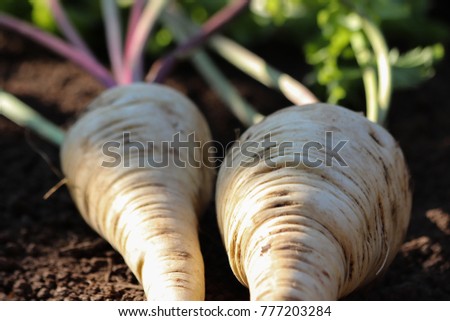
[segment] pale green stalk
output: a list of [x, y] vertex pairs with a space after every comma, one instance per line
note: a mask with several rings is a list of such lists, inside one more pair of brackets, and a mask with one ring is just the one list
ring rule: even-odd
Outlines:
[[[217, 35], [210, 38], [208, 43], [217, 53], [234, 66], [266, 86], [278, 90], [285, 95], [285, 97], [295, 104], [300, 105], [315, 103], [319, 101], [315, 95], [306, 87], [292, 77], [278, 70], [269, 64], [263, 59], [237, 43], [223, 36]], [[181, 21], [193, 33], [197, 33], [200, 28], [179, 12], [169, 12], [177, 19]]]
[[0, 89], [0, 115], [4, 116], [20, 126], [30, 129], [42, 137], [56, 145], [59, 146], [63, 143], [65, 134], [63, 130], [43, 117], [30, 107], [12, 95]]
[[307, 88], [292, 77], [279, 71], [270, 65], [263, 59], [235, 42], [222, 36], [215, 36], [210, 39], [209, 44], [216, 52], [229, 62], [247, 74], [268, 87], [279, 90], [285, 97], [295, 104], [300, 105], [315, 103], [319, 101], [315, 95]]
[[376, 122], [384, 126], [386, 119], [389, 108], [392, 91], [392, 77], [391, 66], [389, 60], [389, 50], [383, 35], [377, 26], [367, 18], [361, 17], [362, 28], [374, 52], [378, 71], [378, 94], [379, 114]]
[[[232, 112], [244, 125], [249, 126], [262, 120], [265, 117], [259, 113], [248, 103], [242, 98], [236, 90], [226, 79], [214, 64], [207, 54], [203, 50], [198, 50], [190, 56], [192, 62], [199, 72], [207, 81]], [[189, 38], [192, 34], [175, 16], [168, 14], [164, 14], [162, 18], [164, 23], [171, 31], [178, 42], [182, 42]]]
[[362, 74], [366, 98], [366, 117], [373, 122], [380, 123], [380, 112], [379, 101], [377, 95], [378, 90], [377, 85], [377, 79], [375, 70], [370, 64], [372, 54], [370, 50], [366, 47], [366, 41], [363, 34], [361, 32], [357, 32], [352, 35], [351, 40], [351, 44], [358, 64], [362, 70]]

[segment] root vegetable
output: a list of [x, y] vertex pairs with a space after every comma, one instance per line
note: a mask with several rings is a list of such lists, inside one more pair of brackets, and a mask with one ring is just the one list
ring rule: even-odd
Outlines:
[[[210, 198], [215, 171], [204, 165], [197, 167], [188, 164], [185, 168], [176, 165], [175, 158], [186, 162], [190, 156], [198, 160], [203, 160], [200, 149], [164, 148], [163, 142], [172, 142], [176, 133], [180, 133], [180, 141], [186, 141], [189, 134], [194, 133], [197, 141], [204, 142], [211, 139], [206, 121], [194, 105], [186, 98], [176, 91], [160, 85], [135, 84], [109, 89], [91, 103], [86, 113], [68, 131], [61, 152], [61, 163], [71, 195], [86, 222], [122, 254], [127, 264], [142, 284], [148, 300], [204, 300], [204, 267], [197, 234], [198, 217]], [[123, 144], [115, 151], [122, 161], [118, 166], [103, 166], [112, 162], [111, 155], [103, 150], [108, 142]], [[153, 157], [155, 162], [167, 158], [169, 162], [168, 167], [158, 167], [144, 162], [144, 157]], [[124, 133], [130, 133], [129, 142], [123, 140]], [[130, 166], [125, 166], [128, 158]], [[153, 141], [153, 146], [146, 144]]]
[[[220, 169], [217, 185], [216, 200], [218, 222], [233, 272], [241, 283], [249, 287], [252, 300], [336, 300], [372, 280], [388, 266], [395, 256], [404, 238], [409, 222], [412, 198], [410, 189], [408, 172], [403, 155], [397, 143], [387, 131], [358, 114], [342, 107], [319, 104], [287, 108], [273, 114], [247, 130], [240, 139], [241, 147], [246, 142], [258, 142], [258, 146], [250, 151], [259, 157], [251, 166], [242, 166], [242, 162], [249, 162], [249, 152], [234, 149], [226, 157]], [[332, 146], [327, 143], [326, 132], [333, 132], [334, 147], [338, 141], [348, 141], [338, 153], [348, 166], [339, 165], [334, 159], [332, 166], [308, 166], [305, 147], [308, 142], [319, 142], [309, 149], [309, 160], [319, 160], [325, 162]], [[269, 148], [261, 144], [269, 132], [275, 145]], [[286, 148], [284, 154], [279, 151], [283, 142], [294, 142], [293, 146]], [[266, 162], [273, 161], [272, 167]]]

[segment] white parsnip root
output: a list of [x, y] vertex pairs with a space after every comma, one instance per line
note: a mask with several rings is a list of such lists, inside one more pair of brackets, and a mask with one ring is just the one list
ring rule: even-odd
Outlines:
[[[252, 300], [333, 300], [343, 297], [358, 287], [372, 280], [388, 266], [395, 256], [404, 238], [409, 222], [412, 198], [410, 189], [408, 172], [403, 155], [397, 143], [387, 131], [358, 114], [342, 107], [320, 104], [314, 104], [301, 107], [290, 107], [275, 113], [247, 130], [240, 139], [241, 147], [246, 142], [259, 142], [246, 152], [236, 149], [229, 152], [220, 170], [217, 185], [216, 202], [219, 225], [232, 269], [240, 282], [249, 287]], [[337, 152], [347, 165], [339, 164], [337, 159], [332, 160], [332, 166], [326, 166], [327, 157], [340, 141], [349, 141]], [[269, 133], [276, 144], [270, 148], [261, 144]], [[258, 155], [257, 161], [249, 166], [242, 166], [242, 162], [250, 162], [249, 154]], [[280, 145], [286, 142], [293, 142], [293, 146], [285, 148], [284, 153], [280, 152]], [[332, 132], [332, 145], [327, 140], [327, 132]], [[317, 166], [316, 160], [323, 161], [322, 165]]]
[[[200, 148], [193, 149], [165, 147], [161, 142], [173, 142], [175, 134], [180, 133], [180, 141], [187, 141], [189, 134], [195, 133], [195, 141], [204, 142], [211, 139], [209, 129], [205, 120], [193, 103], [176, 91], [160, 85], [134, 84], [108, 90], [90, 104], [88, 111], [71, 128], [67, 134], [61, 153], [62, 168], [67, 179], [70, 192], [79, 210], [87, 223], [121, 253], [130, 268], [141, 283], [149, 300], [203, 300], [205, 290], [203, 261], [200, 249], [197, 230], [198, 218], [210, 198], [215, 171], [202, 162], [199, 166], [186, 165], [183, 169], [175, 160], [203, 160]], [[149, 158], [158, 163], [166, 158], [169, 166], [159, 167], [149, 163]], [[121, 164], [112, 164], [111, 151], [120, 156]], [[129, 133], [129, 140], [123, 138]], [[113, 141], [117, 145], [109, 145]], [[118, 149], [112, 148], [121, 145]]]

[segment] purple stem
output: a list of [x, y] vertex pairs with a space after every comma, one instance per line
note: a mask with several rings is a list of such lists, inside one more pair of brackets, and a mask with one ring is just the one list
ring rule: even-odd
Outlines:
[[64, 35], [69, 41], [71, 43], [76, 47], [83, 51], [90, 56], [95, 59], [93, 54], [74, 27], [71, 23], [64, 11], [59, 0], [49, 0], [51, 10], [54, 17], [60, 29]]
[[109, 71], [106, 69], [91, 57], [82, 51], [72, 45], [68, 44], [61, 40], [28, 24], [10, 16], [4, 14], [0, 14], [0, 26], [10, 29], [31, 39], [64, 57], [72, 61], [84, 69], [90, 74], [96, 78], [107, 87], [112, 87], [116, 85], [116, 83]]
[[[132, 37], [136, 29], [137, 25], [139, 21], [146, 3], [146, 0], [135, 0], [131, 9], [129, 16], [127, 31], [125, 43], [125, 48], [130, 48]], [[142, 80], [143, 74], [142, 65], [143, 67], [143, 56], [141, 55], [134, 70], [129, 70], [128, 68], [124, 68], [124, 79], [127, 81], [137, 81]]]
[[249, 6], [250, 0], [235, 0], [215, 14], [206, 22], [203, 25], [197, 34], [181, 44], [178, 47], [165, 57], [156, 61], [151, 68], [146, 78], [146, 81], [160, 83], [166, 78], [173, 68], [177, 60], [193, 49], [203, 44], [214, 34], [222, 29]]
[[112, 67], [113, 73], [117, 82], [120, 84], [128, 83], [124, 80], [123, 68], [122, 35], [120, 23], [120, 19], [118, 10], [117, 5], [115, 0], [102, 0], [101, 3], [107, 41], [108, 51]]
[[126, 44], [125, 53], [125, 59], [124, 66], [125, 74], [131, 75], [135, 69], [139, 64], [147, 38], [151, 32], [152, 28], [162, 11], [169, 2], [171, 0], [151, 0], [146, 5], [135, 27], [131, 32]]

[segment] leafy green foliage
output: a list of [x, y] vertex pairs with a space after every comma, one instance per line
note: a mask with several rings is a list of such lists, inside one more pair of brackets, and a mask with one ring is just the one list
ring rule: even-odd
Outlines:
[[433, 67], [436, 62], [437, 61], [443, 58], [444, 52], [444, 47], [440, 44], [436, 44], [436, 45], [424, 47], [417, 47], [401, 55], [397, 49], [392, 49], [390, 53], [390, 61], [394, 69], [393, 76], [393, 82], [394, 88], [402, 89], [416, 86], [420, 84], [423, 79], [427, 79], [433, 76], [435, 72]]
[[[336, 103], [345, 98], [354, 99], [353, 94], [354, 82], [361, 79], [361, 73], [359, 69], [367, 66], [358, 66], [352, 42], [354, 35], [363, 31], [360, 17], [371, 20], [374, 24], [380, 27], [389, 42], [397, 42], [404, 48], [414, 48], [402, 53], [399, 49], [393, 48], [390, 53], [390, 61], [393, 67], [393, 88], [406, 88], [417, 85], [434, 74], [433, 65], [444, 56], [443, 47], [439, 42], [448, 39], [449, 35], [445, 27], [427, 17], [429, 1], [425, 0], [319, 0], [315, 1], [303, 0], [289, 0], [285, 1], [267, 0], [255, 0], [252, 7], [257, 9], [252, 12], [271, 19], [276, 26], [283, 22], [292, 29], [301, 25], [301, 21], [312, 15], [316, 16], [317, 31], [303, 38], [303, 47], [307, 62], [313, 66], [313, 72], [305, 78], [311, 84], [317, 84], [325, 87], [328, 101]], [[375, 66], [376, 60], [370, 44], [367, 40], [367, 64]], [[296, 20], [296, 25], [288, 24], [289, 20]]]

